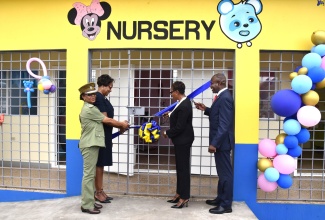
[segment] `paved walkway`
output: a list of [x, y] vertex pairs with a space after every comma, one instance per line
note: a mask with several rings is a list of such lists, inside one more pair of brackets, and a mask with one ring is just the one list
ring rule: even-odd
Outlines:
[[166, 202], [167, 198], [157, 197], [159, 198], [127, 196], [115, 195], [111, 204], [103, 204], [104, 206], [101, 210], [101, 214], [95, 215], [91, 215], [87, 213], [82, 213], [80, 209], [80, 196], [59, 199], [45, 200], [38, 200], [23, 202], [6, 202], [0, 203], [0, 219], [3, 220], [73, 220], [115, 220], [121, 219], [130, 220], [153, 220], [157, 219], [162, 220], [174, 220], [178, 219], [191, 220], [200, 219], [237, 220], [246, 220], [257, 219], [255, 216], [245, 203], [239, 202], [233, 202], [233, 212], [221, 215], [211, 214], [207, 211], [213, 206], [206, 205], [204, 200], [190, 200], [188, 207], [184, 207], [181, 209], [174, 209], [170, 208], [171, 204]]

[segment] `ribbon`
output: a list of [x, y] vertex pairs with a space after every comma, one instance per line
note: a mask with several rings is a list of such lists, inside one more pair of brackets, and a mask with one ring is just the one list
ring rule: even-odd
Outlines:
[[89, 6], [84, 5], [83, 3], [77, 2], [73, 4], [74, 7], [77, 11], [77, 15], [74, 22], [75, 22], [76, 25], [80, 25], [82, 18], [86, 15], [90, 13], [93, 13], [98, 15], [99, 17], [103, 15], [104, 13], [104, 11], [100, 4], [99, 0], [93, 0]]
[[[211, 82], [210, 80], [195, 90], [187, 96], [190, 100], [194, 99], [194, 97], [195, 97], [203, 92], [210, 87]], [[163, 115], [163, 114], [174, 109], [177, 104], [177, 102], [176, 102], [171, 105], [167, 107], [159, 112], [154, 115], [160, 117]]]
[[[113, 139], [117, 137], [121, 134], [120, 132], [116, 132], [112, 134], [112, 139]], [[128, 130], [131, 128], [139, 128], [142, 126], [138, 125], [134, 125], [136, 126], [130, 126]]]
[[147, 122], [142, 125], [139, 130], [139, 137], [145, 141], [147, 143], [152, 143], [157, 142], [160, 136], [160, 127], [156, 121], [152, 120], [151, 122]]

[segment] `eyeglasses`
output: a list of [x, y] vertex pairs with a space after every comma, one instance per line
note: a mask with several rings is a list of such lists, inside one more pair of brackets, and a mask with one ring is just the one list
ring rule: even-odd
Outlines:
[[108, 88], [111, 89], [114, 87], [109, 85], [106, 87], [110, 87]]
[[92, 93], [90, 94], [84, 94], [87, 96], [96, 96], [96, 93]]
[[174, 91], [170, 91], [170, 95], [171, 94], [177, 90], [172, 90]]

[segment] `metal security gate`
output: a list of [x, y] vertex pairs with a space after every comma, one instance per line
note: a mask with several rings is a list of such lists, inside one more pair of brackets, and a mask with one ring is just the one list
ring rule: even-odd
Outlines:
[[[65, 192], [66, 188], [65, 155], [66, 138], [65, 133], [66, 83], [66, 51], [46, 51], [0, 52], [0, 114], [4, 114], [4, 122], [0, 127], [0, 188], [48, 191]], [[37, 88], [38, 80], [32, 77], [26, 70], [26, 62], [33, 57], [41, 59], [44, 63], [47, 69], [47, 74], [57, 87], [56, 93], [45, 94]], [[30, 81], [34, 82], [33, 88], [34, 90], [31, 94], [31, 107], [29, 108], [27, 104], [27, 95], [24, 91], [23, 81]], [[30, 67], [34, 74], [43, 76], [44, 72], [40, 64], [36, 62], [32, 62]]]
[[[164, 119], [153, 115], [173, 103], [169, 93], [171, 84], [177, 80], [183, 81], [186, 86], [185, 94], [188, 94], [211, 79], [215, 73], [224, 73], [228, 78], [228, 88], [233, 92], [234, 84], [233, 77], [234, 51], [206, 50], [92, 50], [89, 80], [95, 82], [100, 74], [108, 74], [115, 79], [113, 90], [108, 97], [114, 108], [116, 120], [127, 120], [136, 125], [140, 125], [145, 122], [155, 120], [161, 127], [162, 131], [169, 127], [169, 121]], [[148, 144], [139, 139], [137, 129], [132, 129], [113, 140], [113, 166], [108, 168], [104, 178], [104, 190], [111, 193], [121, 194], [156, 195], [167, 196], [175, 193], [176, 182], [174, 148], [172, 142], [161, 137], [157, 143]], [[208, 118], [200, 111], [193, 108], [193, 123], [195, 131], [195, 140], [192, 147], [191, 168], [191, 196], [196, 197], [209, 197], [217, 193], [217, 177], [213, 157], [207, 152], [209, 127]], [[212, 104], [213, 94], [209, 89], [196, 97], [194, 101], [203, 102], [208, 106]], [[140, 115], [129, 110], [142, 108], [143, 112]]]

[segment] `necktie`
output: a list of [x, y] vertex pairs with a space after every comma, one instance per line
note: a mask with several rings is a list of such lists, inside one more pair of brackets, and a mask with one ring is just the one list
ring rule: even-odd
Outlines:
[[217, 100], [218, 96], [219, 95], [215, 95], [213, 101], [214, 102]]

